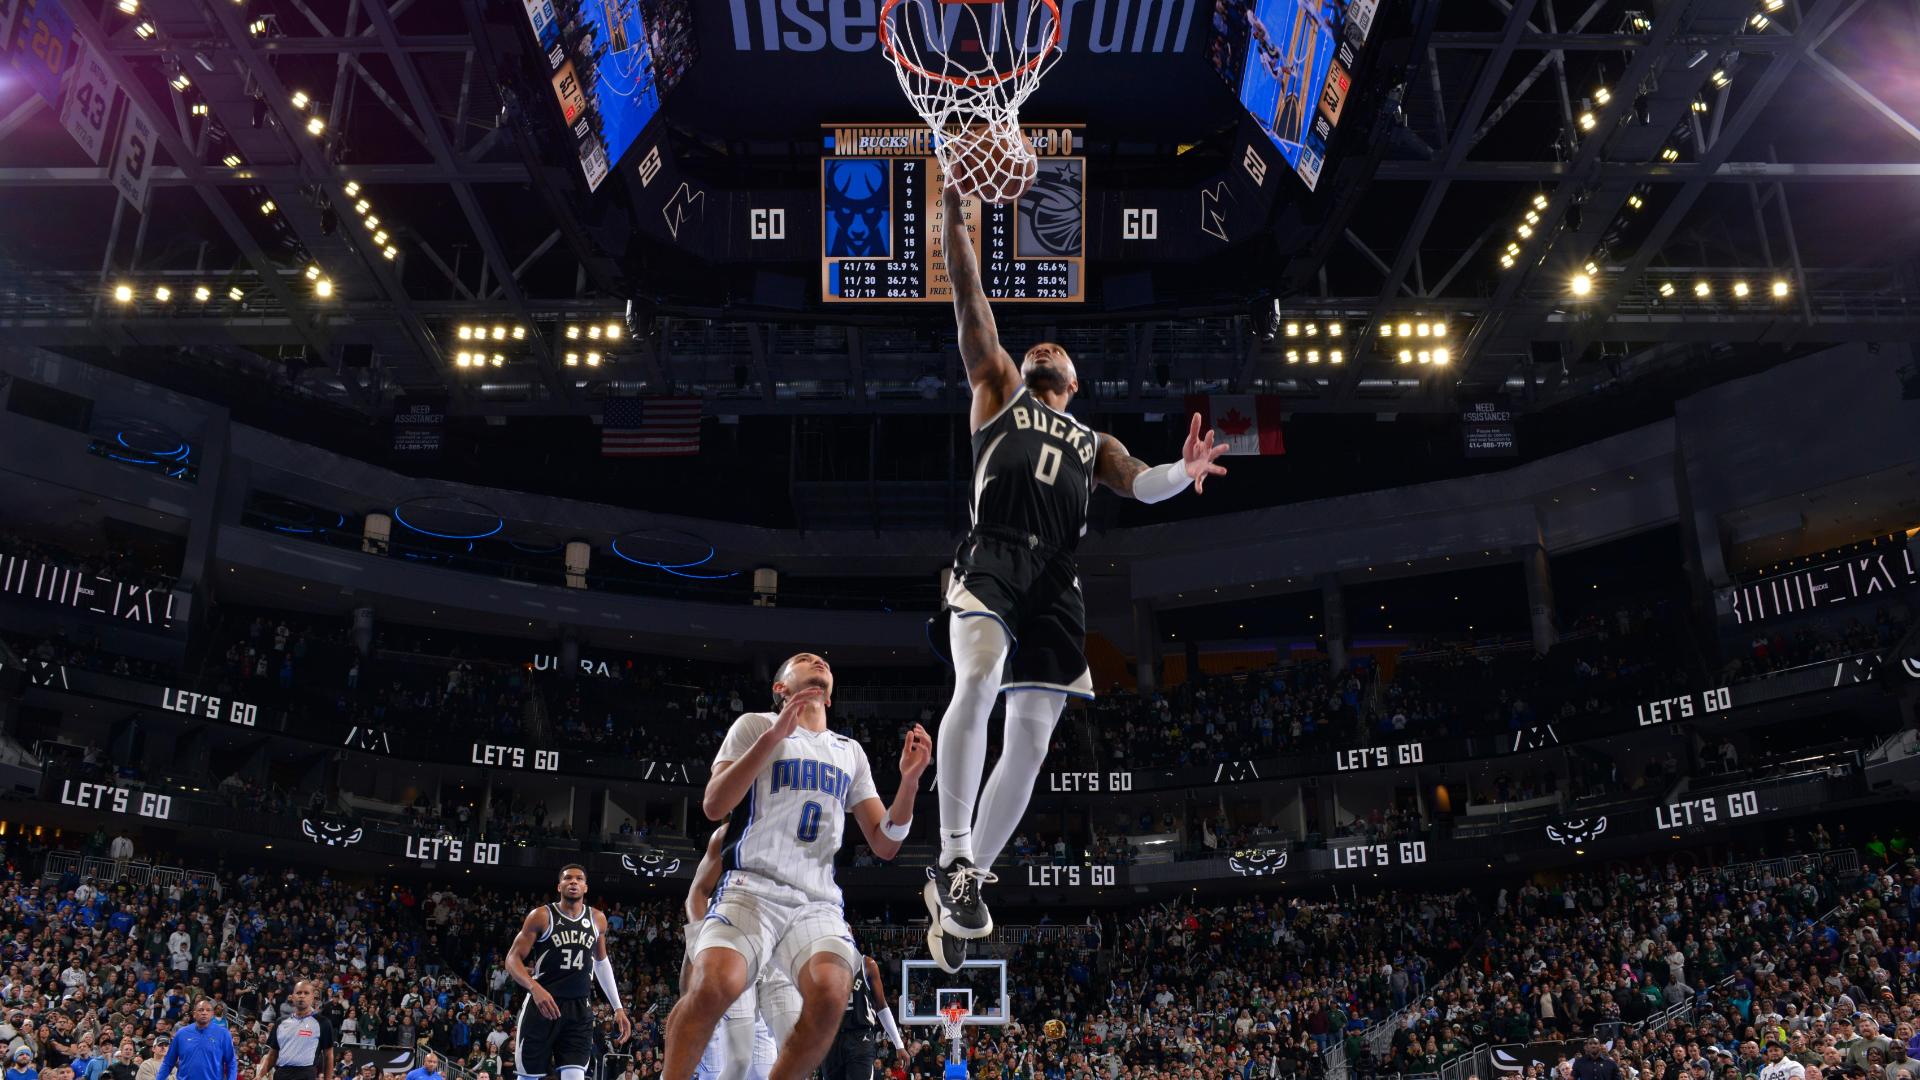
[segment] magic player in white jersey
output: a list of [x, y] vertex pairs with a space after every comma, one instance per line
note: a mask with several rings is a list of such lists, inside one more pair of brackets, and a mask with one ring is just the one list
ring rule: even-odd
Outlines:
[[772, 688], [781, 712], [745, 714], [733, 723], [715, 760], [703, 801], [703, 811], [716, 822], [746, 800], [747, 820], [725, 850], [722, 873], [693, 950], [688, 987], [668, 1019], [663, 1080], [690, 1080], [716, 1024], [731, 1004], [770, 964], [784, 971], [801, 993], [801, 1013], [770, 1071], [770, 1080], [803, 1080], [821, 1063], [840, 1027], [859, 954], [846, 923], [832, 865], [842, 839], [846, 814], [853, 814], [870, 849], [881, 859], [892, 860], [909, 832], [917, 784], [931, 757], [931, 738], [918, 724], [908, 733], [899, 761], [901, 782], [890, 807], [879, 800], [864, 750], [853, 740], [829, 731], [825, 720], [833, 689], [832, 669], [820, 656], [801, 652], [782, 664]]
[[[776, 965], [766, 965], [756, 983], [748, 987], [727, 1011], [708, 1044], [696, 1070], [696, 1080], [766, 1080], [780, 1044], [791, 1030], [801, 1010], [799, 992]], [[691, 959], [722, 870], [724, 852], [730, 833], [729, 825], [724, 824], [711, 835], [703, 857], [696, 870], [684, 908], [689, 921], [685, 930], [686, 960], [682, 968], [680, 984], [683, 994], [691, 980]]]

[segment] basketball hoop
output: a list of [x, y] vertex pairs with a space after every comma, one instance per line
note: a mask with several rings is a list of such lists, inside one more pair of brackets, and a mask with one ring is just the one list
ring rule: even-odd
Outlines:
[[1016, 202], [1038, 175], [1038, 160], [1020, 130], [1018, 111], [1059, 56], [1062, 26], [1058, 0], [883, 0], [877, 28], [882, 51], [894, 67], [903, 92], [934, 133], [935, 153], [949, 182], [968, 194], [995, 203]]
[[949, 1043], [949, 1062], [960, 1062], [964, 1060], [963, 1033], [968, 1011], [964, 1004], [957, 1002], [940, 1009], [943, 1018], [941, 1024]]

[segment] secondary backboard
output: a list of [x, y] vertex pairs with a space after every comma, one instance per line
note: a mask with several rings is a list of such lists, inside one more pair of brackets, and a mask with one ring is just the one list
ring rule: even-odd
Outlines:
[[964, 963], [960, 971], [950, 974], [929, 960], [904, 960], [902, 964], [898, 1015], [903, 1024], [935, 1025], [944, 1021], [938, 1009], [958, 1000], [968, 1008], [965, 1024], [977, 1026], [1003, 1026], [1010, 1020], [1006, 962], [1002, 960], [971, 960]]

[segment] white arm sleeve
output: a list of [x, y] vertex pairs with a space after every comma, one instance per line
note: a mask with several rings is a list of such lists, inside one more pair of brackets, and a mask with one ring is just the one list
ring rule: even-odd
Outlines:
[[906, 1047], [896, 1020], [890, 1007], [880, 1009], [879, 1016], [880, 1022], [890, 1041], [898, 1050], [905, 1051]]
[[593, 972], [595, 979], [613, 1010], [618, 1011], [624, 1009], [617, 989], [613, 967], [609, 958], [602, 957], [594, 961]]
[[1184, 462], [1175, 462], [1150, 468], [1134, 477], [1132, 489], [1133, 497], [1140, 502], [1150, 504], [1161, 502], [1187, 489], [1192, 483], [1192, 477], [1186, 473]]

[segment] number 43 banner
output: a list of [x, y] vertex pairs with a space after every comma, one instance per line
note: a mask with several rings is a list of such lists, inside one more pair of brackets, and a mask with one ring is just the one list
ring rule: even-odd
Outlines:
[[138, 211], [144, 213], [157, 145], [156, 128], [143, 111], [129, 98], [110, 178], [125, 199]]
[[100, 163], [106, 148], [108, 128], [119, 87], [103, 63], [89, 51], [73, 76], [60, 113], [61, 122], [93, 162]]

